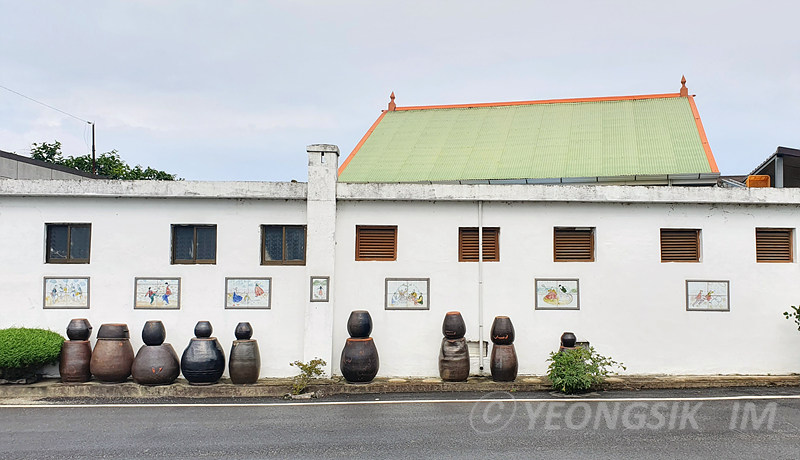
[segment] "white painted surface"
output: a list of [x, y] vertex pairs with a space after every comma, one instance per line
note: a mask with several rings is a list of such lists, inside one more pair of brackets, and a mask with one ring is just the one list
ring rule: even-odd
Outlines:
[[[146, 319], [163, 319], [168, 339], [179, 353], [187, 346], [197, 320], [210, 320], [227, 355], [238, 321], [250, 321], [261, 348], [263, 378], [296, 374], [289, 362], [325, 354], [335, 375], [339, 373], [339, 357], [347, 335], [346, 320], [352, 309], [370, 310], [374, 324], [373, 336], [380, 353], [380, 376], [436, 376], [443, 315], [450, 310], [461, 310], [467, 323], [467, 340], [477, 340], [477, 264], [457, 262], [458, 226], [477, 226], [477, 200], [484, 200], [484, 226], [500, 227], [500, 262], [486, 262], [484, 276], [487, 335], [493, 316], [509, 315], [515, 325], [520, 374], [544, 374], [549, 351], [556, 350], [561, 332], [569, 330], [604, 354], [627, 364], [629, 374], [795, 373], [800, 367], [795, 351], [800, 344], [800, 333], [780, 314], [800, 298], [798, 263], [756, 264], [754, 231], [757, 227], [798, 227], [800, 189], [723, 189], [719, 188], [590, 186], [335, 184], [335, 165], [322, 166], [320, 154], [325, 148], [309, 149], [311, 185], [292, 183], [139, 182], [111, 181], [0, 181], [0, 253], [4, 264], [0, 283], [0, 327], [19, 325], [48, 328], [63, 333], [70, 318], [88, 317], [96, 330], [104, 322], [128, 322], [135, 350], [141, 345], [140, 330]], [[308, 224], [307, 266], [260, 266], [260, 224]], [[44, 264], [45, 224], [49, 222], [92, 222], [91, 264], [85, 265]], [[170, 265], [170, 224], [217, 224], [217, 263], [213, 265]], [[182, 277], [182, 305], [180, 311], [133, 310], [133, 279], [137, 277]], [[43, 310], [43, 276], [91, 276], [91, 308], [87, 310]], [[224, 310], [224, 277], [273, 277], [272, 310]], [[398, 225], [398, 260], [392, 262], [354, 261], [355, 225]], [[383, 308], [385, 277], [430, 277], [430, 311], [388, 311]], [[553, 263], [553, 226], [595, 226], [596, 262]], [[580, 311], [534, 311], [534, 282], [536, 278], [580, 278]], [[701, 263], [660, 263], [659, 228], [701, 228], [702, 256]], [[685, 279], [730, 280], [731, 312], [686, 312]], [[309, 303], [310, 276], [331, 276], [330, 303]]]

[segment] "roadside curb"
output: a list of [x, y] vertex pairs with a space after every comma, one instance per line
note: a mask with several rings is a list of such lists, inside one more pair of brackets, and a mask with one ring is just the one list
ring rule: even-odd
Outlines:
[[[194, 386], [181, 379], [170, 385], [160, 386], [142, 386], [131, 381], [115, 384], [108, 384], [95, 381], [77, 384], [65, 384], [56, 379], [48, 379], [29, 385], [0, 385], [0, 399], [27, 400], [79, 398], [147, 399], [170, 398], [276, 398], [284, 396], [291, 386], [291, 379], [262, 379], [251, 385], [234, 385], [226, 378], [214, 385]], [[493, 382], [490, 377], [471, 377], [465, 382], [444, 382], [437, 378], [380, 378], [366, 384], [350, 384], [340, 380], [321, 380], [309, 386], [307, 391], [313, 391], [322, 396], [354, 394], [458, 392], [524, 392], [552, 390], [546, 377], [534, 376], [520, 376], [513, 382]], [[688, 389], [739, 387], [800, 387], [800, 374], [787, 375], [724, 375], [702, 376], [634, 375], [608, 377], [600, 389], [605, 390]]]

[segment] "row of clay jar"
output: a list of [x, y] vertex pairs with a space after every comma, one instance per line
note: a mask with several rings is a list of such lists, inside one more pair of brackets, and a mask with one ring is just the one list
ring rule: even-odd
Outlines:
[[[71, 320], [67, 328], [68, 341], [63, 342], [59, 366], [63, 383], [79, 383], [89, 381], [93, 375], [98, 381], [110, 383], [123, 382], [131, 376], [136, 383], [147, 385], [159, 385], [172, 384], [181, 372], [190, 384], [199, 385], [216, 383], [221, 377], [225, 368], [225, 354], [217, 339], [211, 336], [213, 328], [208, 321], [199, 321], [195, 327], [195, 336], [184, 351], [180, 360], [171, 344], [165, 343], [166, 331], [162, 322], [155, 320], [146, 322], [141, 333], [144, 344], [134, 356], [127, 324], [103, 324], [98, 331], [94, 351], [88, 339], [91, 335], [92, 327], [86, 318]], [[238, 323], [235, 332], [237, 340], [233, 341], [228, 366], [232, 382], [239, 384], [256, 383], [260, 373], [260, 356], [257, 341], [252, 339], [252, 327], [248, 322]]]
[[[98, 332], [94, 352], [88, 342], [92, 328], [87, 319], [73, 319], [67, 329], [68, 340], [63, 343], [60, 365], [61, 380], [66, 383], [87, 382], [93, 374], [100, 382], [122, 382], [132, 375], [134, 382], [145, 385], [172, 384], [181, 372], [190, 384], [200, 385], [216, 383], [221, 377], [225, 368], [225, 354], [217, 339], [211, 336], [213, 326], [207, 321], [199, 321], [195, 327], [195, 335], [179, 360], [171, 344], [164, 343], [166, 332], [162, 321], [146, 321], [142, 333], [143, 345], [134, 358], [126, 324], [103, 324]], [[357, 310], [350, 313], [347, 325], [349, 335], [341, 354], [340, 369], [345, 380], [351, 383], [365, 383], [373, 380], [379, 371], [379, 355], [373, 339], [370, 335], [373, 327], [370, 313], [365, 310]], [[465, 337], [466, 325], [459, 311], [446, 313], [442, 327], [443, 338], [441, 344], [438, 363], [440, 377], [445, 381], [466, 381], [470, 372], [470, 355]], [[514, 344], [515, 332], [510, 317], [498, 316], [493, 321], [490, 333], [493, 344], [489, 365], [493, 381], [513, 381], [517, 378], [518, 362]], [[257, 341], [252, 339], [252, 326], [244, 322], [237, 325], [228, 364], [231, 381], [237, 384], [256, 383], [260, 372], [260, 356]], [[562, 337], [562, 347], [574, 347], [575, 335], [567, 331]]]

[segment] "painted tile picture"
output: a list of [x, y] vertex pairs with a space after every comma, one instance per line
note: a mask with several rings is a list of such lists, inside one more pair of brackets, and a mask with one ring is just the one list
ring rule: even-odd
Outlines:
[[430, 278], [386, 278], [385, 283], [385, 309], [415, 310], [430, 309], [429, 287], [430, 283]]
[[329, 277], [311, 277], [311, 284], [310, 301], [315, 302], [328, 302], [329, 300], [328, 292], [329, 284]]
[[43, 308], [89, 308], [89, 277], [73, 278], [66, 278], [44, 277], [44, 283]]
[[180, 278], [144, 278], [137, 277], [135, 280], [135, 298], [134, 309], [180, 309]]
[[551, 309], [578, 310], [580, 305], [579, 300], [579, 279], [535, 279], [535, 309]]
[[729, 281], [721, 280], [686, 280], [687, 311], [730, 311], [729, 294]]
[[271, 278], [268, 277], [264, 278], [225, 278], [225, 309], [271, 309]]

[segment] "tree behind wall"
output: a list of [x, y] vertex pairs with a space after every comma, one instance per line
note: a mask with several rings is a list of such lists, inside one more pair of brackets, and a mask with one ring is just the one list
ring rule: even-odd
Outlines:
[[[144, 168], [139, 165], [132, 167], [122, 160], [117, 150], [113, 150], [100, 154], [96, 159], [97, 174], [113, 179], [128, 180], [176, 180], [176, 175], [149, 167]], [[58, 140], [51, 143], [32, 143], [31, 158], [87, 172], [92, 173], [92, 161], [91, 154], [76, 157], [70, 156], [64, 157], [61, 151], [61, 144]]]

